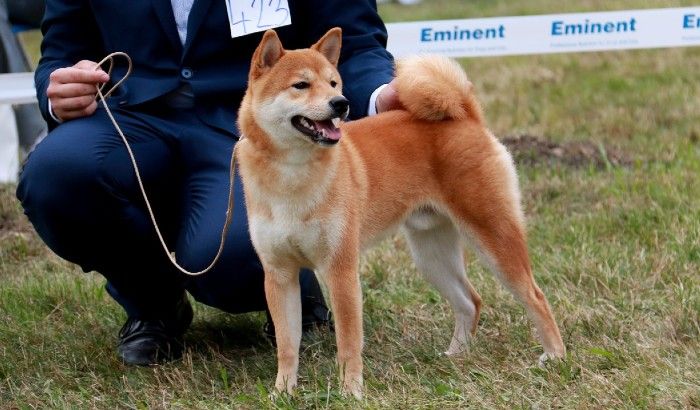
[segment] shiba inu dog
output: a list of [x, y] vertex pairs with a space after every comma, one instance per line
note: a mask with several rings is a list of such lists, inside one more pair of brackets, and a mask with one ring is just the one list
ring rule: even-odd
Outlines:
[[402, 227], [417, 267], [451, 304], [455, 318], [454, 333], [446, 354], [464, 352], [477, 326], [481, 300], [467, 279], [463, 259], [463, 242], [472, 245], [485, 263], [524, 306], [534, 322], [544, 350], [543, 358], [564, 356], [565, 347], [547, 301], [532, 276], [517, 177], [511, 156], [486, 127], [479, 104], [472, 91], [472, 85], [457, 63], [444, 57], [426, 56], [409, 58], [398, 62], [396, 87], [403, 110], [391, 111], [357, 121], [342, 123], [348, 112], [348, 101], [341, 95], [342, 81], [336, 69], [341, 49], [341, 30], [335, 27], [308, 50], [285, 50], [274, 31], [267, 31], [253, 56], [248, 89], [239, 112], [239, 127], [244, 137], [237, 149], [253, 243], [264, 266], [266, 298], [277, 334], [278, 371], [275, 385], [278, 390], [291, 392], [297, 382], [298, 356], [301, 334], [301, 311], [298, 276], [301, 267], [311, 267], [327, 285], [334, 314], [338, 355], [344, 391], [359, 398], [362, 394], [362, 298], [357, 264], [362, 249]]

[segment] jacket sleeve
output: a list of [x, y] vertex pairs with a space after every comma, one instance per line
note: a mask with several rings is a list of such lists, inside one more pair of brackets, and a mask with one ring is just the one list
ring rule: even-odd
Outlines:
[[343, 30], [343, 42], [339, 66], [339, 70], [343, 80], [343, 93], [351, 102], [350, 117], [354, 119], [366, 116], [371, 95], [378, 87], [391, 81], [394, 76], [393, 57], [386, 49], [387, 31], [377, 12], [375, 0], [305, 0], [298, 2], [305, 5], [304, 16], [308, 46], [319, 40], [328, 29], [338, 26]]
[[97, 61], [103, 57], [104, 52], [100, 33], [87, 0], [47, 0], [45, 13], [41, 28], [43, 36], [41, 47], [41, 56], [35, 75], [35, 85], [40, 109], [50, 128], [54, 128], [58, 123], [49, 115], [48, 100], [46, 93], [49, 82], [49, 76], [56, 69], [71, 66], [81, 60], [88, 60]]

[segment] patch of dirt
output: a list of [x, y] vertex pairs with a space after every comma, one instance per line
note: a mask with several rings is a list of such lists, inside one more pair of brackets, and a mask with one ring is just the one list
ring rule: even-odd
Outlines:
[[620, 166], [625, 167], [632, 164], [632, 158], [627, 154], [616, 148], [607, 146], [602, 143], [598, 143], [591, 141], [576, 141], [561, 143], [557, 143], [538, 136], [528, 135], [519, 135], [515, 136], [506, 136], [499, 139], [508, 148], [517, 164], [553, 164], [557, 163], [574, 167], [580, 167], [593, 165], [599, 168], [605, 168], [609, 166]]

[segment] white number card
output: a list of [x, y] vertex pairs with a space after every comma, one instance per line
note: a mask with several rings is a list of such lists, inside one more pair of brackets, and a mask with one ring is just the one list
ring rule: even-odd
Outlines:
[[231, 37], [233, 38], [247, 35], [253, 33], [262, 31], [291, 24], [291, 17], [289, 9], [288, 0], [225, 0], [230, 24]]

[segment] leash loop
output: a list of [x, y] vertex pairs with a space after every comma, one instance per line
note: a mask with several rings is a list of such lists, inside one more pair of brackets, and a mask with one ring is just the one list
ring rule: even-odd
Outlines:
[[129, 55], [123, 52], [113, 52], [101, 60], [97, 65], [96, 70], [104, 64], [108, 62], [109, 64], [107, 74], [111, 77], [112, 70], [114, 66], [114, 57], [122, 57], [126, 59], [128, 64], [127, 72], [125, 74], [118, 82], [114, 84], [112, 88], [106, 93], [103, 95], [99, 93], [106, 87], [106, 83], [102, 83], [98, 88], [98, 95], [103, 99], [109, 97], [130, 75], [132, 71], [133, 65], [132, 61]]
[[226, 217], [222, 231], [219, 247], [215, 256], [210, 264], [205, 268], [196, 272], [190, 272], [179, 264], [176, 260], [174, 252], [169, 251], [157, 222], [151, 205], [145, 190], [144, 186], [134, 154], [128, 141], [109, 108], [106, 99], [128, 78], [132, 71], [133, 65], [131, 58], [125, 52], [113, 52], [101, 60], [94, 69], [99, 70], [103, 64], [109, 63], [107, 74], [110, 75], [114, 66], [114, 57], [121, 57], [127, 60], [128, 66], [126, 74], [105, 93], [102, 92], [107, 83], [103, 83], [96, 87], [97, 91], [95, 98], [101, 100], [103, 106], [114, 127], [119, 134], [128, 152], [136, 178], [151, 220], [162, 247], [172, 264], [181, 272], [187, 275], [194, 276], [204, 274], [213, 268], [219, 259], [223, 252], [226, 236], [233, 217], [235, 183], [234, 179], [235, 175], [235, 162], [236, 150], [239, 144], [235, 144], [232, 152], [230, 164], [230, 179], [228, 199], [228, 204], [226, 212]]

